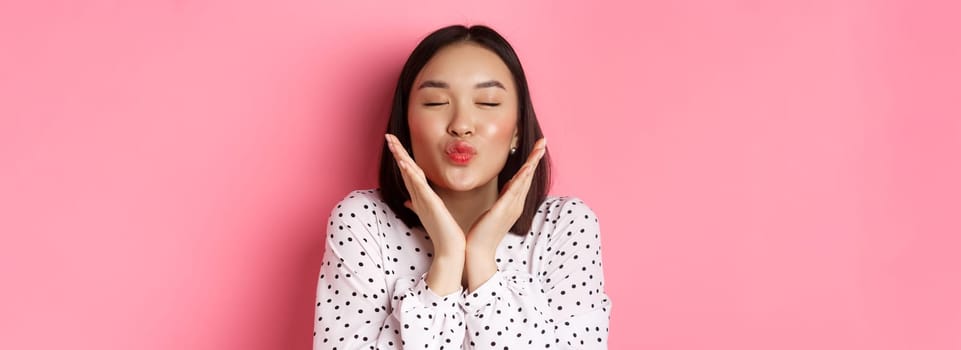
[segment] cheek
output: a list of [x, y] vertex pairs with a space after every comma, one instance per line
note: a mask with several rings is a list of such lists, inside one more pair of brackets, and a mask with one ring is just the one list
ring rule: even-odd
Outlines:
[[517, 124], [516, 116], [506, 116], [505, 117], [494, 120], [488, 123], [484, 123], [483, 125], [478, 125], [478, 128], [483, 128], [482, 130], [478, 130], [479, 133], [483, 133], [489, 137], [499, 140], [508, 140], [512, 138]]
[[442, 115], [421, 110], [412, 109], [407, 112], [407, 124], [410, 128], [410, 133], [428, 134], [440, 132], [446, 132], [447, 128], [446, 117]]
[[436, 122], [437, 118], [431, 118], [413, 111], [409, 113], [408, 122], [409, 128], [412, 136], [428, 135], [434, 132], [434, 130], [438, 127]]
[[408, 123], [411, 140], [411, 149], [408, 150], [416, 161], [421, 162], [429, 161], [429, 157], [425, 158], [424, 152], [428, 152], [437, 142], [437, 140], [445, 135], [446, 127], [442, 122], [442, 119], [431, 116], [414, 112], [409, 114], [408, 119]]

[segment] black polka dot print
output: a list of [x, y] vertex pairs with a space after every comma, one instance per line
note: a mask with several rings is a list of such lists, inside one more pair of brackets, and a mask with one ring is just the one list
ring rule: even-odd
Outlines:
[[428, 235], [420, 228], [410, 228], [401, 221], [381, 199], [379, 190], [358, 190], [350, 193], [332, 209], [327, 226], [326, 246], [317, 286], [313, 349], [606, 349], [611, 302], [604, 290], [599, 224], [596, 214], [579, 198], [550, 196], [541, 204], [530, 231], [523, 235], [507, 234], [499, 246], [494, 258], [499, 269], [490, 279], [473, 291], [460, 290], [441, 297], [427, 286], [425, 277], [432, 259], [433, 247]]

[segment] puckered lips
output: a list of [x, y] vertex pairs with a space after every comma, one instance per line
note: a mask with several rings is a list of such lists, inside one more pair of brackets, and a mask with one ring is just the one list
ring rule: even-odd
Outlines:
[[476, 154], [476, 150], [469, 142], [461, 140], [453, 140], [448, 142], [445, 148], [445, 152], [448, 158], [452, 163], [460, 165], [467, 165]]

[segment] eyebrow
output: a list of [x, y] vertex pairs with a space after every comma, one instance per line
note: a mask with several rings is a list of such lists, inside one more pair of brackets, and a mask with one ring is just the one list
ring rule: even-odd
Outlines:
[[[449, 88], [449, 86], [446, 82], [434, 80], [426, 80], [419, 85], [418, 89], [429, 88]], [[506, 89], [502, 83], [496, 80], [492, 80], [488, 81], [479, 83], [474, 86], [475, 89], [494, 87], [497, 87], [506, 90]]]

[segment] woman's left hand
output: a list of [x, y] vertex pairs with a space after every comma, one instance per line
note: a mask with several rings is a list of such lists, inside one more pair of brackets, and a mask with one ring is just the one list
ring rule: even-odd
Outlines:
[[503, 188], [499, 197], [492, 206], [476, 221], [467, 234], [467, 251], [468, 257], [490, 258], [492, 260], [497, 247], [505, 235], [518, 219], [524, 208], [526, 198], [537, 166], [546, 151], [546, 139], [542, 138], [534, 144], [534, 149], [529, 155], [525, 163]]

